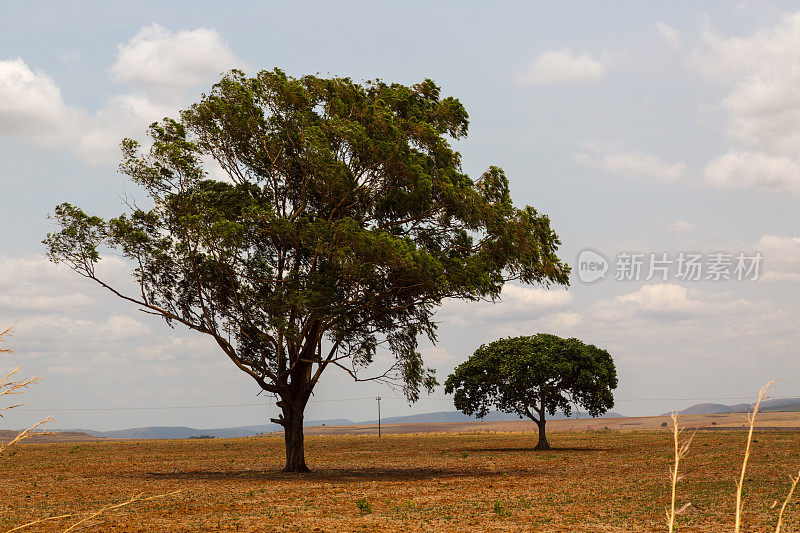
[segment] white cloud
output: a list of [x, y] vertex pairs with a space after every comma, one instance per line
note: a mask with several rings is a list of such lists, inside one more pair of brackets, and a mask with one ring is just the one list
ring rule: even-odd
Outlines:
[[760, 152], [731, 151], [715, 158], [707, 164], [704, 170], [704, 180], [713, 187], [735, 189], [754, 188], [779, 191], [783, 190], [800, 191], [800, 163], [797, 158], [775, 155], [771, 155]]
[[66, 49], [58, 48], [56, 54], [57, 59], [61, 62], [67, 65], [70, 65], [79, 61], [80, 61], [81, 57], [80, 51], [76, 49]]
[[487, 302], [471, 302], [460, 300], [447, 302], [441, 312], [448, 322], [458, 325], [464, 326], [477, 323], [524, 321], [543, 316], [551, 311], [565, 307], [573, 300], [571, 294], [565, 290], [557, 288], [552, 289], [525, 286], [507, 282], [503, 289], [500, 301], [495, 303]]
[[101, 323], [100, 328], [96, 331], [101, 337], [112, 340], [119, 340], [135, 338], [140, 338], [145, 335], [152, 333], [150, 327], [140, 321], [125, 315], [111, 315], [105, 322]]
[[670, 230], [674, 232], [689, 232], [695, 230], [695, 225], [687, 220], [679, 219], [670, 226]]
[[73, 125], [85, 122], [87, 116], [82, 112], [69, 106], [64, 102], [60, 89], [52, 79], [44, 73], [39, 71], [35, 72], [20, 58], [0, 61], [0, 134], [17, 135], [37, 141], [41, 144], [52, 144], [65, 141]]
[[704, 47], [694, 51], [691, 59], [692, 65], [699, 69], [701, 73], [712, 79], [734, 79], [743, 74], [750, 74], [758, 71], [775, 73], [783, 68], [797, 55], [800, 44], [800, 12], [786, 15], [772, 27], [762, 29], [748, 37], [722, 37], [711, 28], [706, 28], [703, 33]]
[[791, 281], [796, 282], [800, 281], [800, 237], [783, 237], [775, 235], [763, 235], [758, 242], [757, 248], [764, 258], [763, 269], [764, 275], [760, 278], [766, 281]]
[[601, 143], [591, 142], [586, 144], [587, 151], [577, 153], [573, 156], [577, 162], [587, 168], [600, 170], [606, 173], [634, 178], [652, 179], [662, 181], [676, 181], [682, 178], [686, 167], [683, 162], [669, 164], [655, 156], [637, 151], [624, 151]]
[[[209, 337], [179, 328], [173, 331], [160, 319], [141, 313], [133, 306], [61, 265], [52, 264], [43, 257], [0, 257], [0, 326], [13, 326], [14, 336], [10, 345], [16, 352], [15, 358], [26, 366], [26, 370], [52, 378], [49, 384], [58, 383], [64, 376], [81, 375], [82, 380], [104, 381], [151, 373], [163, 374], [162, 370], [171, 366], [175, 368], [175, 372], [213, 374], [232, 366]], [[130, 278], [129, 268], [118, 258], [109, 258], [98, 263], [98, 274], [112, 285], [135, 293], [137, 288]]]
[[[796, 90], [800, 82], [800, 73], [797, 66], [791, 67], [787, 66], [788, 72], [779, 74], [757, 75], [740, 82], [722, 102], [730, 117], [728, 133], [733, 139], [758, 148], [784, 153], [800, 154], [800, 93]], [[793, 64], [800, 62], [800, 54], [794, 58]]]
[[120, 156], [119, 147], [122, 139], [126, 137], [140, 138], [144, 134], [151, 123], [164, 117], [176, 114], [176, 108], [160, 104], [141, 95], [132, 94], [114, 96], [108, 100], [105, 106], [94, 114], [92, 127], [82, 132], [77, 138], [75, 149], [84, 159], [93, 164], [99, 165], [118, 161]]
[[711, 315], [726, 316], [743, 311], [752, 310], [753, 306], [750, 302], [736, 298], [731, 291], [721, 291], [709, 293], [702, 293], [696, 289], [691, 289], [671, 283], [644, 284], [638, 291], [616, 296], [613, 301], [603, 301], [598, 304], [596, 312], [606, 320], [615, 321], [642, 319], [651, 319], [667, 322], [695, 319], [699, 315]]
[[111, 346], [105, 344], [134, 339], [141, 339], [152, 333], [151, 327], [128, 315], [114, 314], [106, 318], [89, 318], [73, 309], [63, 311], [59, 316], [46, 313], [25, 315], [15, 324], [14, 329], [18, 337], [31, 339], [23, 343], [27, 348], [49, 346], [55, 350], [65, 347], [73, 347], [82, 345], [97, 348], [103, 344], [105, 349]]
[[672, 47], [675, 48], [679, 47], [680, 43], [680, 33], [677, 29], [670, 26], [659, 20], [654, 26], [654, 28], [660, 37]]
[[558, 289], [549, 289], [541, 287], [533, 287], [521, 285], [513, 283], [509, 283], [504, 286], [502, 293], [502, 300], [511, 304], [527, 308], [536, 308], [545, 309], [563, 305], [571, 301], [571, 294], [564, 290]]
[[79, 307], [86, 307], [96, 303], [94, 299], [82, 293], [71, 294], [55, 296], [47, 295], [0, 295], [0, 306], [7, 312], [55, 312], [62, 311]]
[[[212, 338], [208, 336], [191, 332], [183, 336], [177, 336], [174, 331], [171, 335], [169, 330], [164, 329], [159, 336], [161, 340], [135, 346], [129, 351], [137, 360], [146, 361], [156, 361], [161, 362], [195, 360], [206, 358], [210, 354], [219, 354], [219, 347]], [[221, 357], [215, 360], [222, 366], [228, 367], [229, 361]]]
[[128, 43], [118, 45], [117, 60], [111, 68], [111, 73], [114, 80], [130, 84], [153, 97], [164, 100], [179, 99], [185, 96], [185, 92], [217, 80], [223, 72], [242, 65], [219, 33], [215, 29], [202, 28], [174, 33], [156, 23], [142, 28]]
[[565, 337], [575, 336], [574, 328], [583, 322], [583, 317], [580, 313], [569, 311], [561, 311], [542, 315], [530, 320], [515, 320], [511, 319], [502, 322], [496, 323], [492, 330], [494, 334], [501, 337], [512, 336], [530, 335], [539, 332], [546, 332], [556, 334]]
[[146, 126], [168, 114], [174, 114], [175, 108], [158, 104], [142, 96], [130, 94], [113, 96], [105, 106], [93, 114], [65, 103], [55, 82], [43, 73], [35, 73], [20, 59], [0, 62], [0, 134], [16, 136], [47, 147], [64, 146], [74, 151], [92, 164], [111, 164], [119, 160], [119, 144], [123, 137], [141, 137], [145, 132]]
[[49, 376], [68, 375], [85, 375], [90, 373], [90, 369], [79, 365], [51, 365], [46, 368], [45, 374]]
[[656, 316], [664, 315], [687, 316], [702, 310], [703, 303], [690, 299], [688, 289], [679, 285], [671, 284], [655, 284], [651, 285], [645, 285], [635, 292], [615, 297], [619, 302], [633, 305], [644, 314]]
[[110, 97], [102, 108], [93, 113], [66, 103], [56, 82], [43, 72], [34, 71], [20, 58], [0, 61], [0, 134], [16, 136], [47, 146], [66, 146], [93, 164], [113, 164], [119, 160], [119, 144], [123, 137], [142, 138], [149, 124], [166, 116], [175, 115], [180, 107], [192, 101], [200, 91], [218, 79], [223, 72], [242, 64], [215, 30], [204, 28], [173, 33], [157, 24], [142, 28], [129, 42], [119, 45], [117, 60], [111, 68], [113, 78], [128, 86], [128, 91]]
[[[83, 293], [95, 287], [93, 282], [87, 280], [72, 271], [65, 264], [54, 264], [42, 256], [13, 257], [0, 255], [0, 294], [7, 297], [18, 296], [42, 296], [55, 297]], [[136, 289], [136, 285], [131, 281], [130, 271], [123, 260], [115, 257], [108, 257], [101, 260], [95, 267], [98, 275], [118, 286]], [[92, 292], [105, 294], [101, 289], [97, 288]]]
[[420, 352], [426, 364], [432, 364], [436, 365], [441, 364], [450, 363], [459, 359], [457, 356], [440, 347], [436, 346], [422, 349]]
[[599, 81], [605, 78], [610, 61], [608, 57], [595, 58], [587, 54], [577, 54], [566, 48], [561, 50], [553, 50], [542, 53], [536, 60], [528, 64], [517, 76], [519, 83], [524, 86], [541, 86]]
[[708, 28], [704, 35], [704, 45], [695, 51], [691, 63], [707, 77], [727, 85], [728, 92], [721, 102], [721, 108], [728, 114], [727, 136], [739, 145], [711, 161], [706, 168], [705, 177], [712, 185], [720, 187], [742, 188], [749, 187], [779, 190], [798, 189], [800, 164], [800, 93], [797, 89], [800, 85], [800, 12], [786, 15], [773, 25], [745, 37], [723, 37]]
[[544, 317], [541, 322], [547, 329], [560, 330], [568, 330], [579, 324], [582, 320], [582, 316], [580, 313], [572, 312], [560, 312]]

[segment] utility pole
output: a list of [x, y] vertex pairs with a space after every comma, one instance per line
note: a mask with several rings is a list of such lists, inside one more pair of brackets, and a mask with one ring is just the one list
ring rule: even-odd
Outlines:
[[378, 403], [378, 436], [380, 439], [381, 435], [381, 417], [380, 404], [381, 398], [379, 395], [376, 399]]

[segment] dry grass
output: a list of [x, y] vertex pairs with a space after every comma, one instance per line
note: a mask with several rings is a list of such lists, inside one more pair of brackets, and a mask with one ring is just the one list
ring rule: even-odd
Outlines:
[[[8, 533], [33, 528], [39, 531], [240, 531], [495, 531], [659, 531], [659, 510], [667, 502], [668, 532], [680, 525], [683, 531], [721, 531], [735, 514], [735, 531], [763, 531], [800, 530], [800, 521], [791, 501], [800, 476], [790, 476], [791, 487], [776, 515], [782, 465], [795, 460], [800, 437], [797, 431], [773, 432], [764, 446], [753, 438], [756, 414], [768, 387], [763, 388], [751, 415], [738, 482], [731, 481], [743, 435], [738, 432], [701, 432], [698, 452], [686, 456], [693, 437], [682, 441], [675, 414], [671, 437], [667, 432], [595, 431], [549, 434], [556, 447], [548, 452], [534, 451], [535, 432], [502, 432], [361, 436], [308, 436], [307, 449], [315, 471], [306, 475], [282, 474], [283, 438], [279, 435], [243, 439], [69, 443], [20, 443], [49, 418], [20, 433], [3, 447], [18, 444], [4, 465], [3, 497], [0, 501], [0, 527]], [[686, 503], [676, 511], [676, 489], [683, 463], [689, 463], [693, 474], [686, 488], [698, 504]], [[15, 379], [19, 366], [0, 381], [0, 396], [18, 394], [41, 378]], [[658, 472], [671, 457], [674, 463], [670, 470], [671, 494], [664, 502], [664, 483]], [[733, 514], [726, 503], [732, 485], [737, 495]], [[745, 480], [750, 491], [746, 515], [743, 494]], [[0, 333], [0, 344], [11, 333], [9, 328]], [[80, 518], [67, 526], [65, 519]]]
[[[747, 414], [748, 430], [739, 478], [735, 485], [735, 515], [734, 533], [739, 533], [742, 527], [743, 501], [743, 490], [745, 483], [748, 464], [750, 458], [756, 419], [762, 401], [767, 397], [767, 392], [775, 381], [770, 381], [760, 389], [758, 396], [751, 412]], [[671, 416], [673, 424], [674, 458], [674, 466], [671, 470], [671, 506], [667, 512], [667, 528], [669, 533], [673, 533], [675, 516], [691, 506], [691, 503], [687, 503], [679, 510], [675, 511], [675, 498], [677, 483], [683, 476], [678, 475], [679, 462], [684, 459], [692, 441], [691, 437], [681, 444], [678, 439], [681, 431], [678, 426], [678, 415], [673, 412]], [[779, 511], [775, 532], [780, 533], [783, 523], [785, 510], [790, 503], [795, 489], [800, 479], [800, 470], [796, 477], [790, 475], [791, 484], [790, 489]], [[771, 508], [777, 505], [776, 499]]]
[[756, 417], [758, 413], [761, 401], [764, 399], [769, 389], [774, 382], [770, 381], [760, 389], [757, 400], [753, 407], [753, 411], [747, 417], [749, 425], [748, 435], [742, 465], [741, 474], [736, 486], [736, 497], [735, 520], [735, 525], [734, 532], [739, 533], [741, 525], [742, 501], [742, 491], [745, 480], [746, 470], [750, 455], [752, 440]]
[[[108, 505], [96, 511], [89, 513], [83, 518], [74, 523], [64, 530], [64, 533], [74, 530], [110, 510], [117, 509], [139, 502], [157, 499], [178, 494], [181, 491], [174, 491], [170, 493], [147, 497], [141, 494], [135, 496], [124, 502], [118, 504]], [[77, 512], [69, 514], [57, 515], [35, 520], [10, 529], [5, 533], [10, 533], [42, 524], [49, 521], [61, 520], [78, 516]]]
[[680, 461], [685, 458], [695, 434], [683, 441], [680, 440], [680, 435], [682, 430], [678, 427], [678, 414], [674, 412], [670, 415], [673, 423], [674, 464], [670, 471], [671, 477], [671, 505], [667, 512], [668, 526], [668, 532], [672, 533], [674, 529], [676, 516], [688, 509], [692, 505], [691, 502], [686, 502], [681, 508], [676, 510], [676, 494], [677, 484], [684, 476], [679, 474]]
[[791, 500], [795, 489], [797, 485], [800, 480], [800, 472], [799, 470], [797, 476], [790, 476], [791, 484], [789, 492], [782, 505], [779, 514], [776, 527], [776, 533], [780, 533], [782, 526], [784, 513], [787, 506]]
[[[672, 431], [632, 432], [551, 433], [552, 452], [535, 452], [536, 433], [484, 433], [368, 436], [309, 436], [306, 443], [311, 475], [282, 475], [283, 435], [235, 439], [69, 443], [22, 443], [14, 456], [4, 463], [4, 496], [0, 502], [0, 532], [34, 520], [71, 513], [86, 514], [127, 499], [131, 493], [161, 494], [181, 490], [180, 495], [107, 511], [80, 531], [315, 531], [539, 531], [665, 531], [663, 510], [670, 505], [669, 486], [662, 473], [673, 460], [674, 444]], [[680, 531], [732, 531], [733, 499], [747, 435], [743, 432], [699, 431], [693, 440], [691, 452], [680, 463], [682, 471], [691, 473], [679, 485], [695, 505], [674, 519]], [[781, 509], [771, 505], [786, 496], [784, 465], [796, 463], [800, 432], [775, 432], [753, 440], [746, 478], [742, 531], [773, 531]], [[800, 512], [791, 500], [785, 507], [783, 533], [800, 530]], [[66, 526], [61, 522], [43, 522], [36, 531], [61, 531]], [[372, 513], [362, 513], [357, 502], [368, 503]]]
[[[17, 379], [16, 376], [21, 367], [17, 366], [0, 379], [0, 398], [5, 399], [4, 397], [21, 394], [31, 385], [44, 380], [40, 375], [30, 378]], [[127, 506], [137, 502], [146, 501], [176, 494], [181, 491], [174, 491], [170, 493], [147, 497], [141, 494], [134, 496], [123, 503], [108, 505], [96, 511], [90, 512], [84, 517], [66, 528], [63, 533], [71, 531], [98, 517], [105, 512]], [[36, 435], [45, 435], [45, 433], [34, 431], [40, 426], [54, 419], [47, 417], [17, 434], [7, 442], [0, 444], [0, 453], [11, 446]], [[67, 513], [33, 520], [10, 529], [8, 533], [35, 526], [43, 526], [45, 522], [60, 520], [79, 516], [79, 513]], [[13, 335], [12, 327], [0, 332], [0, 344], [4, 344], [8, 336]], [[0, 418], [4, 417], [3, 412], [20, 406], [21, 404], [0, 407]], [[0, 353], [13, 355], [13, 350], [6, 348], [1, 348]]]
[[[19, 379], [16, 377], [21, 367], [17, 366], [0, 379], [0, 401], [6, 400], [9, 397], [21, 394], [32, 385], [44, 380], [41, 376], [35, 376], [31, 378], [23, 378]], [[8, 442], [0, 444], [0, 453], [2, 453], [6, 448], [34, 435], [36, 428], [44, 424], [52, 421], [52, 418], [48, 417], [20, 432]], [[9, 327], [0, 332], [0, 347], [7, 342], [7, 338], [13, 334], [13, 329]], [[0, 406], [0, 418], [3, 418], [3, 412], [20, 406], [22, 404], [13, 404], [15, 405]], [[13, 350], [9, 348], [0, 348], [0, 354], [4, 354], [13, 355]]]
[[11, 355], [13, 354], [13, 350], [6, 348], [2, 348], [1, 346], [7, 342], [8, 337], [13, 336], [13, 327], [9, 326], [4, 331], [0, 331], [0, 354], [4, 354], [3, 353]]

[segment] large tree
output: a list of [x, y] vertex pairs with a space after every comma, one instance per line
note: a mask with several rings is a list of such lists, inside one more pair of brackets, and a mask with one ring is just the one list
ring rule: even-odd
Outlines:
[[[373, 81], [359, 85], [346, 78], [292, 77], [277, 69], [250, 77], [233, 70], [177, 119], [167, 118], [151, 126], [149, 147], [124, 139], [121, 171], [146, 190], [151, 203], [105, 221], [65, 202], [54, 210], [60, 230], [46, 237], [49, 259], [63, 263], [144, 310], [212, 337], [226, 356], [264, 390], [275, 395], [282, 414], [274, 421], [285, 427], [286, 471], [306, 471], [303, 443], [303, 411], [324, 370], [336, 366], [358, 379], [395, 380], [412, 402], [436, 384], [432, 371], [425, 368], [417, 347], [420, 334], [435, 340], [434, 311], [445, 298], [496, 299], [505, 281], [567, 285], [569, 268], [557, 258], [558, 239], [547, 218], [531, 207], [513, 207], [508, 181], [501, 168], [491, 167], [475, 181], [461, 170], [460, 155], [447, 140], [466, 137], [469, 117], [458, 99], [441, 97], [439, 87], [429, 80], [410, 86]], [[95, 265], [106, 250], [114, 250], [129, 260], [138, 290], [129, 294], [97, 275]], [[370, 364], [380, 346], [394, 354], [394, 365], [367, 378], [359, 371]]]
[[584, 408], [593, 417], [598, 416], [614, 406], [613, 391], [617, 385], [617, 376], [614, 362], [607, 351], [573, 338], [564, 339], [554, 335], [541, 333], [535, 335], [501, 339], [480, 347], [469, 359], [457, 367], [445, 382], [445, 393], [454, 393], [454, 403], [458, 409], [469, 415], [485, 416], [492, 407], [533, 420], [538, 425], [539, 439], [535, 450], [550, 450], [545, 432], [546, 418], [560, 411], [570, 416], [573, 404]]

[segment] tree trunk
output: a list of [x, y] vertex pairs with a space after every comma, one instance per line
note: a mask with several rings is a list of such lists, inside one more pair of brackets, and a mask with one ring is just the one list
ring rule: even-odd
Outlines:
[[545, 430], [546, 418], [546, 412], [544, 399], [544, 395], [542, 395], [542, 399], [539, 407], [537, 410], [538, 417], [537, 424], [539, 431], [539, 440], [534, 450], [550, 450], [550, 446], [547, 440]]
[[549, 450], [551, 449], [546, 437], [545, 428], [545, 422], [543, 419], [537, 423], [539, 432], [539, 439], [537, 444], [534, 450]]
[[288, 361], [291, 365], [289, 372], [290, 379], [285, 388], [279, 393], [280, 401], [276, 403], [282, 410], [282, 423], [284, 428], [286, 461], [283, 472], [302, 473], [310, 471], [305, 462], [304, 449], [304, 411], [313, 388], [310, 384], [312, 376], [312, 364], [319, 341], [320, 323], [315, 322], [304, 340], [301, 350], [297, 351], [296, 347], [289, 351], [290, 355]]
[[285, 448], [286, 462], [283, 471], [301, 473], [310, 471], [305, 463], [304, 450], [304, 430], [303, 426], [304, 416], [304, 410], [303, 406], [293, 405], [288, 402], [283, 402], [283, 419], [285, 438]]

